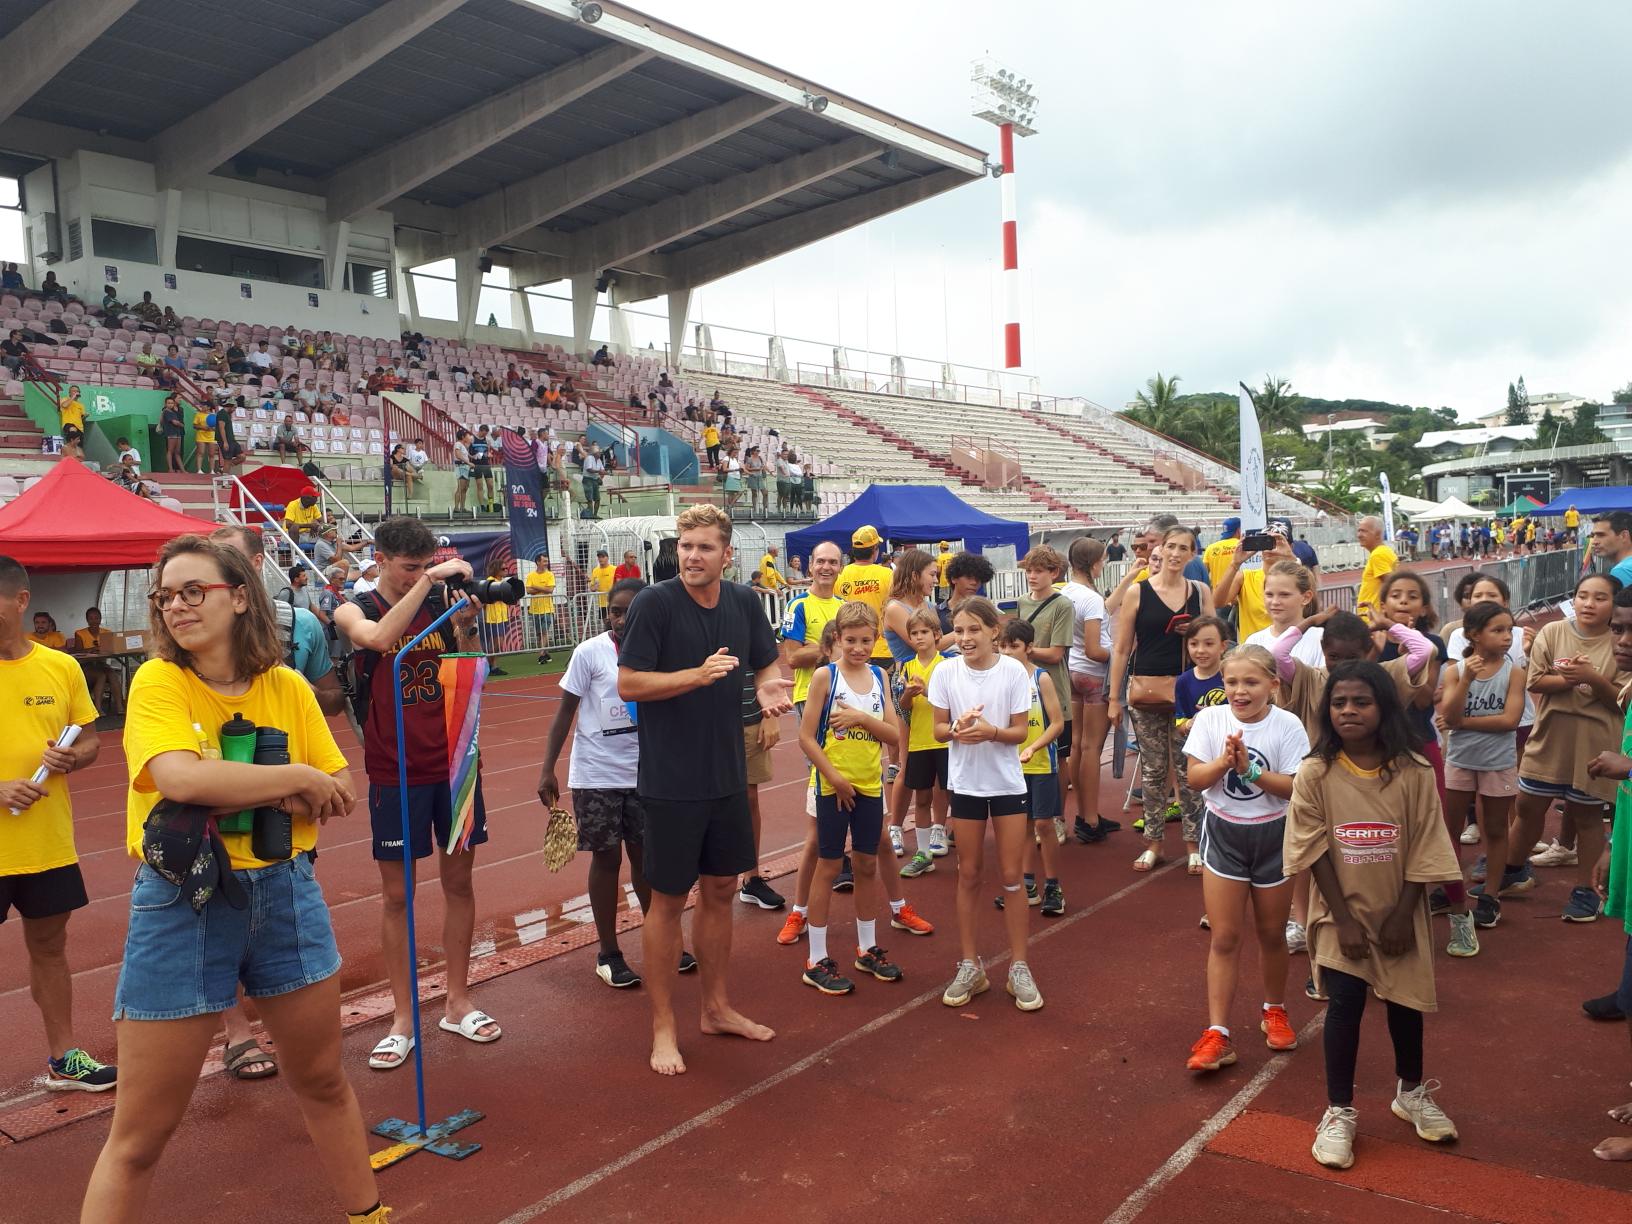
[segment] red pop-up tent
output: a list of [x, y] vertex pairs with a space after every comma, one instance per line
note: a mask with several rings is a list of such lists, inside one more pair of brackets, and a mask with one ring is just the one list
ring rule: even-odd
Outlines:
[[114, 485], [73, 459], [63, 459], [38, 483], [0, 509], [0, 553], [11, 556], [28, 569], [41, 572], [75, 572], [146, 568], [152, 565], [159, 548], [170, 539], [186, 533], [209, 534], [218, 524], [171, 511]]

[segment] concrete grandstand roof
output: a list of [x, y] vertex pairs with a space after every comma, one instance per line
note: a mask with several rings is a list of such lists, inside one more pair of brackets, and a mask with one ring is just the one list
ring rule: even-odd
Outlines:
[[572, 0], [125, 0], [1, 0], [0, 147], [34, 154], [29, 137], [84, 135], [83, 147], [146, 151], [163, 189], [188, 185], [211, 173], [244, 178], [276, 173], [276, 185], [322, 193], [332, 222], [384, 207], [396, 216], [403, 253], [415, 263], [480, 249], [515, 267], [520, 284], [617, 269], [624, 300], [690, 288], [975, 179], [985, 171], [983, 152], [612, 2], [591, 25]]

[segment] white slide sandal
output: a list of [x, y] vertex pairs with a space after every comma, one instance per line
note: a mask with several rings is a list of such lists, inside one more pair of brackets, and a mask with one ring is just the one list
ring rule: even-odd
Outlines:
[[413, 1036], [389, 1034], [378, 1043], [371, 1052], [368, 1062], [370, 1068], [378, 1070], [393, 1070], [405, 1064], [414, 1048]]
[[480, 1010], [475, 1010], [465, 1015], [456, 1025], [444, 1017], [439, 1020], [439, 1028], [444, 1031], [458, 1034], [473, 1042], [484, 1044], [498, 1040], [502, 1035], [502, 1030], [486, 1037], [480, 1034], [479, 1029], [485, 1025], [496, 1025], [495, 1021]]

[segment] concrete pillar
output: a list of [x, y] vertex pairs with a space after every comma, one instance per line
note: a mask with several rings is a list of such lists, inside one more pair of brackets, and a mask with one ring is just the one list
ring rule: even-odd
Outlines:
[[788, 368], [784, 345], [781, 336], [771, 336], [768, 341], [768, 372], [770, 377], [782, 381], [788, 381]]
[[625, 355], [631, 351], [631, 344], [628, 320], [621, 308], [622, 304], [617, 286], [614, 282], [609, 288], [607, 295], [609, 334], [611, 349], [614, 354]]
[[671, 290], [667, 295], [669, 334], [669, 351], [668, 360], [671, 377], [677, 379], [681, 370], [687, 319], [692, 293], [691, 288], [676, 290]]
[[595, 311], [597, 304], [596, 276], [590, 274], [571, 277], [571, 289], [573, 324], [573, 343], [575, 355], [586, 359], [591, 350], [591, 337]]
[[902, 357], [897, 355], [890, 358], [890, 378], [892, 390], [896, 395], [904, 395], [906, 391], [906, 379], [904, 361]]
[[472, 336], [474, 326], [479, 322], [477, 318], [480, 302], [482, 276], [479, 265], [481, 249], [471, 248], [454, 254], [459, 329], [461, 338], [468, 343]]
[[530, 299], [524, 289], [512, 288], [512, 308], [513, 324], [521, 333], [525, 347], [532, 349], [535, 344], [535, 337], [531, 311]]
[[711, 326], [705, 323], [698, 323], [697, 328], [697, 347], [701, 354], [701, 367], [705, 372], [712, 373], [717, 372]]
[[176, 267], [176, 253], [181, 207], [181, 191], [174, 189], [159, 191], [156, 196], [158, 223], [157, 232], [158, 260], [161, 267]]
[[351, 225], [348, 221], [343, 220], [325, 225], [324, 243], [325, 279], [328, 290], [332, 292], [342, 291], [346, 288], [345, 277]]
[[404, 320], [403, 329], [411, 331], [421, 331], [415, 279], [406, 266], [398, 266], [400, 313]]

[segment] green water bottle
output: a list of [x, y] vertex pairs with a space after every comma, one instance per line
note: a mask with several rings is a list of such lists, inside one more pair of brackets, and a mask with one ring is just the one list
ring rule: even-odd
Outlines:
[[[253, 763], [257, 739], [257, 726], [236, 712], [234, 717], [222, 726], [220, 732], [221, 759], [246, 763]], [[251, 833], [253, 826], [254, 809], [248, 809], [238, 813], [220, 818], [217, 825], [223, 833]]]

